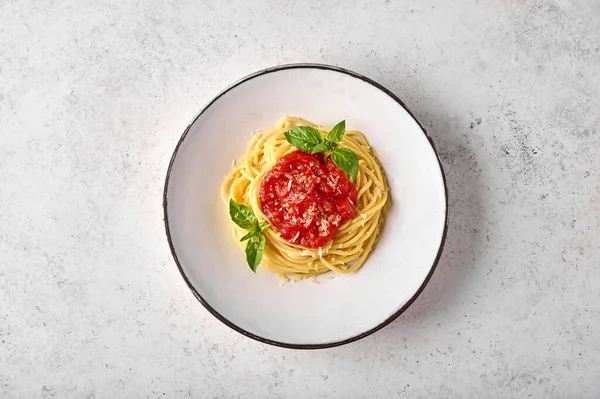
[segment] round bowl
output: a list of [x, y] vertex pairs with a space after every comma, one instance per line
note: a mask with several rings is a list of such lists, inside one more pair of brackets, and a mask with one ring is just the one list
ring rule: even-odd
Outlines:
[[[184, 132], [175, 149], [168, 169], [164, 192], [164, 217], [168, 241], [175, 261], [186, 283], [203, 306], [226, 325], [247, 336], [265, 343], [299, 349], [324, 348], [348, 343], [366, 336], [388, 324], [410, 306], [429, 280], [441, 255], [447, 227], [447, 195], [443, 171], [433, 145], [423, 129], [400, 100], [384, 87], [359, 74], [337, 67], [314, 64], [295, 64], [270, 68], [245, 77], [214, 98], [197, 116]], [[254, 132], [272, 129], [284, 115], [299, 116], [328, 128], [344, 118], [349, 129], [362, 131], [380, 158], [389, 182], [392, 204], [387, 212], [380, 240], [362, 268], [354, 274], [321, 276], [319, 285], [304, 281], [282, 285], [273, 274], [260, 268], [255, 275], [247, 266], [244, 255], [231, 235], [231, 224], [226, 206], [220, 199], [220, 188], [234, 161], [241, 157]]]

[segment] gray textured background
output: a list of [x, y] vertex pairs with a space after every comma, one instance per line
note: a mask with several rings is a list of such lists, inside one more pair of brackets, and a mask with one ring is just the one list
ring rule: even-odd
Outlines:
[[[359, 1], [352, 8], [344, 1], [82, 1], [0, 0], [0, 398], [233, 398], [328, 397], [595, 398], [600, 396], [600, 6], [599, 0]], [[262, 68], [288, 62], [324, 62], [353, 69], [382, 83], [403, 99], [430, 133], [441, 155], [449, 186], [450, 225], [446, 249], [432, 281], [414, 305], [393, 324], [360, 342], [328, 350], [303, 352], [265, 346], [231, 331], [207, 313], [191, 295], [173, 263], [164, 236], [161, 203], [163, 180], [171, 153], [184, 128], [207, 101], [234, 80]]]

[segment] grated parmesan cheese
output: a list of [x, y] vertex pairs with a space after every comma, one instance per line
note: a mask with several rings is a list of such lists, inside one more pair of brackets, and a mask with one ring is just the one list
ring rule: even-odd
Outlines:
[[302, 252], [302, 255], [305, 256], [309, 256], [313, 258], [316, 258], [316, 254], [315, 254], [312, 252], [306, 249], [305, 248]]
[[294, 242], [295, 242], [298, 237], [299, 237], [300, 233], [300, 231], [298, 231], [294, 237], [293, 237], [291, 241]]
[[[314, 217], [311, 216], [311, 217], [306, 220], [304, 224], [305, 229], [306, 228], [309, 227], [312, 222], [314, 218]], [[305, 217], [306, 217], [306, 214], [302, 215]]]

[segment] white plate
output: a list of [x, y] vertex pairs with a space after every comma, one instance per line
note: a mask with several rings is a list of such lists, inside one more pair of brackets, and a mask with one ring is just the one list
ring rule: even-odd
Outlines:
[[[240, 333], [266, 343], [295, 348], [318, 348], [339, 345], [359, 339], [390, 323], [414, 301], [429, 279], [440, 257], [446, 231], [447, 205], [445, 181], [437, 155], [425, 132], [398, 98], [378, 84], [353, 72], [331, 66], [308, 64], [296, 64], [271, 68], [246, 77], [220, 94], [205, 107], [183, 134], [174, 152], [167, 175], [164, 194], [164, 213], [167, 235], [174, 258], [188, 286], [203, 305], [220, 320]], [[393, 205], [387, 212], [381, 240], [358, 273], [330, 278], [331, 273], [320, 278], [320, 286], [306, 281], [282, 286], [273, 274], [261, 269], [255, 274], [247, 267], [244, 255], [232, 238], [227, 210], [220, 198], [220, 187], [231, 168], [232, 160], [241, 158], [253, 132], [273, 128], [283, 115], [299, 116], [329, 128], [344, 118], [348, 128], [362, 131], [378, 154], [388, 177]]]

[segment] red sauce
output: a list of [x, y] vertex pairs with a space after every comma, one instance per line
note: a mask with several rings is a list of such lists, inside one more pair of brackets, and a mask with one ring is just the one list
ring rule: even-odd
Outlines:
[[259, 193], [262, 210], [271, 224], [285, 240], [309, 248], [322, 247], [334, 237], [340, 226], [354, 217], [357, 198], [357, 189], [341, 169], [336, 166], [330, 158], [324, 163], [322, 153], [312, 155], [301, 151], [295, 151], [281, 158], [262, 180]]

